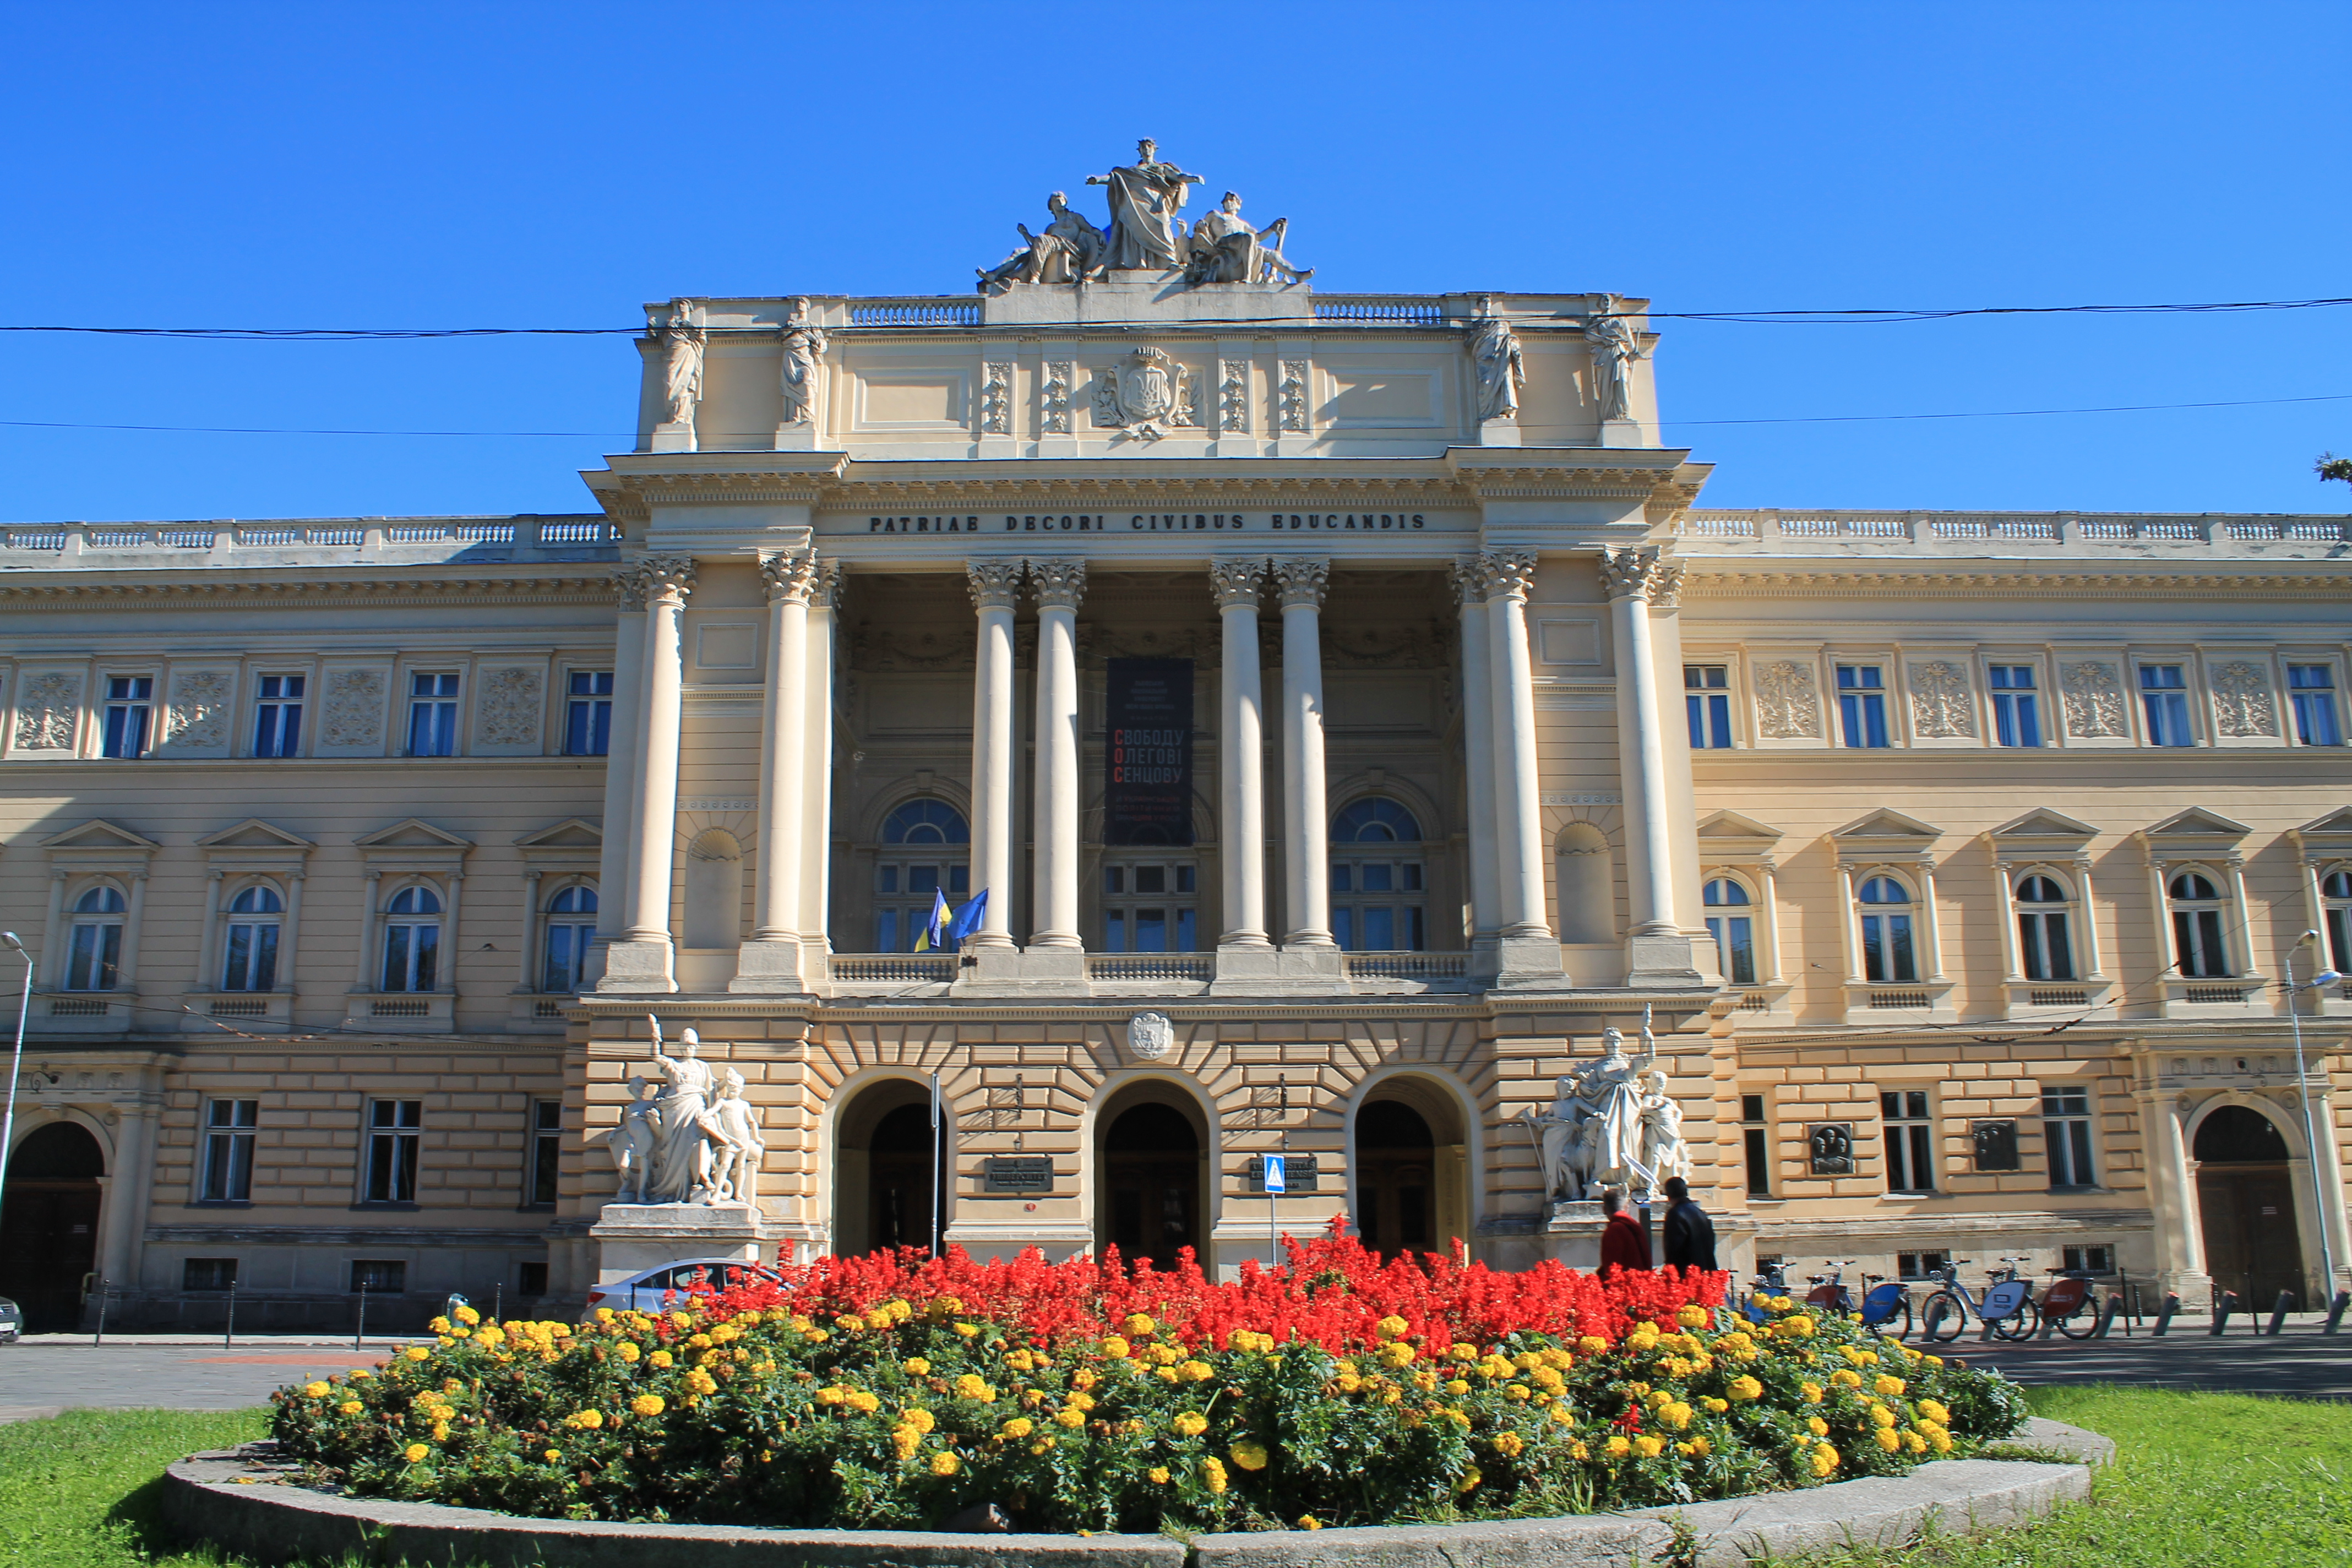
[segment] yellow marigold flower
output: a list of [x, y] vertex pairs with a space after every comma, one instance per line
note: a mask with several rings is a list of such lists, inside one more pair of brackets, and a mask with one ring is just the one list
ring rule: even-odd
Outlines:
[[1881, 1395], [1887, 1397], [1897, 1397], [1905, 1393], [1906, 1386], [1905, 1380], [1883, 1373], [1874, 1379], [1873, 1389]]
[[953, 1452], [942, 1451], [933, 1456], [929, 1463], [929, 1469], [934, 1476], [946, 1477], [955, 1475], [961, 1467], [959, 1458]]
[[917, 1356], [908, 1358], [902, 1363], [903, 1371], [918, 1376], [928, 1374], [931, 1369], [931, 1364], [927, 1358]]
[[1702, 1400], [1703, 1407], [1712, 1414], [1722, 1414], [1728, 1410], [1728, 1403], [1726, 1399], [1709, 1396]]
[[1580, 1441], [1571, 1445], [1570, 1455], [1572, 1458], [1580, 1461], [1590, 1459], [1590, 1450], [1587, 1445]]
[[1515, 1383], [1507, 1385], [1504, 1391], [1505, 1398], [1515, 1403], [1526, 1402], [1530, 1396], [1530, 1391], [1526, 1385]]
[[1130, 1342], [1121, 1336], [1112, 1335], [1102, 1341], [1100, 1347], [1103, 1356], [1114, 1359], [1123, 1359], [1129, 1355], [1132, 1348]]
[[729, 1343], [740, 1337], [742, 1330], [730, 1321], [709, 1330], [707, 1336], [709, 1342], [716, 1344]]
[[1299, 1516], [1297, 1522], [1298, 1529], [1307, 1531], [1316, 1531], [1323, 1527], [1320, 1521], [1312, 1514]]
[[1727, 1394], [1731, 1400], [1752, 1401], [1760, 1398], [1764, 1388], [1759, 1380], [1751, 1376], [1743, 1375], [1732, 1380], [1727, 1389]]
[[1883, 1429], [1895, 1426], [1896, 1417], [1892, 1410], [1883, 1405], [1874, 1405], [1869, 1411], [1869, 1418], [1873, 1425]]
[[815, 1402], [821, 1405], [835, 1405], [843, 1403], [850, 1392], [845, 1387], [838, 1385], [829, 1385], [818, 1390], [814, 1395]]
[[1154, 1320], [1145, 1314], [1139, 1312], [1129, 1315], [1123, 1322], [1122, 1326], [1129, 1336], [1139, 1337], [1148, 1336], [1155, 1332], [1156, 1325]]
[[1003, 1423], [1000, 1429], [1000, 1436], [1009, 1439], [1019, 1439], [1028, 1437], [1034, 1431], [1034, 1424], [1028, 1417], [1014, 1417]]
[[640, 1346], [633, 1341], [625, 1341], [616, 1346], [614, 1353], [625, 1363], [633, 1363], [639, 1360], [643, 1352]]
[[1819, 1416], [1808, 1417], [1806, 1425], [1809, 1430], [1816, 1436], [1826, 1436], [1829, 1431], [1828, 1422]]
[[551, 1465], [560, 1463], [562, 1457], [559, 1449], [550, 1448], [544, 1451], [543, 1460]]
[[963, 1373], [955, 1380], [954, 1390], [958, 1396], [983, 1403], [993, 1403], [997, 1395], [994, 1388], [975, 1373]]
[[457, 1321], [469, 1326], [479, 1324], [482, 1319], [478, 1311], [469, 1306], [461, 1306], [454, 1315]]
[[1816, 1478], [1825, 1478], [1834, 1473], [1840, 1466], [1840, 1458], [1836, 1449], [1828, 1444], [1821, 1444], [1814, 1448], [1811, 1455], [1811, 1468]]
[[1180, 1376], [1183, 1381], [1196, 1383], [1207, 1381], [1214, 1377], [1214, 1369], [1207, 1363], [1195, 1360], [1189, 1360], [1182, 1363], [1177, 1369]]
[[430, 1435], [435, 1442], [446, 1441], [448, 1436], [449, 1428], [446, 1421], [436, 1421], [431, 1429]]
[[1686, 1304], [1676, 1311], [1676, 1321], [1683, 1327], [1692, 1329], [1705, 1328], [1707, 1324], [1708, 1315], [1705, 1309], [1695, 1304]]
[[1343, 1393], [1353, 1394], [1360, 1388], [1362, 1380], [1352, 1372], [1341, 1374], [1334, 1380], [1334, 1386]]
[[1094, 1410], [1097, 1403], [1092, 1395], [1082, 1391], [1076, 1391], [1072, 1393], [1067, 1401], [1069, 1405], [1083, 1412]]
[[968, 1339], [977, 1336], [980, 1331], [979, 1325], [959, 1321], [952, 1325], [954, 1332], [960, 1336]]
[[1780, 1321], [1775, 1326], [1777, 1330], [1797, 1337], [1811, 1337], [1815, 1331], [1814, 1321], [1810, 1316], [1799, 1314]]
[[1147, 1470], [1147, 1478], [1153, 1485], [1167, 1485], [1171, 1479], [1171, 1471], [1165, 1467], [1152, 1467]]
[[650, 1363], [656, 1368], [667, 1369], [674, 1364], [674, 1358], [671, 1352], [665, 1349], [656, 1349], [647, 1358]]
[[1917, 1402], [1918, 1412], [1927, 1420], [1940, 1425], [1948, 1426], [1950, 1422], [1950, 1415], [1948, 1409], [1939, 1402], [1932, 1399], [1923, 1399]]
[[1882, 1428], [1874, 1433], [1874, 1436], [1879, 1447], [1884, 1450], [1890, 1453], [1897, 1451], [1901, 1446], [1900, 1437], [1892, 1430]]
[[1530, 1373], [1531, 1380], [1538, 1386], [1550, 1391], [1558, 1391], [1564, 1386], [1563, 1373], [1549, 1366], [1539, 1366]]
[[683, 1311], [673, 1311], [667, 1315], [673, 1327], [682, 1330], [690, 1329], [694, 1326], [694, 1319], [689, 1313]]
[[1548, 1413], [1552, 1420], [1563, 1426], [1573, 1426], [1577, 1420], [1573, 1407], [1565, 1399], [1553, 1403]]
[[[858, 1389], [848, 1394], [846, 1403], [862, 1413], [872, 1414], [878, 1409], [880, 1403], [879, 1397], [869, 1390]], [[715, 1384], [709, 1387], [697, 1385], [697, 1392], [707, 1394], [715, 1391]]]
[[1858, 1373], [1849, 1369], [1840, 1369], [1831, 1374], [1830, 1382], [1839, 1386], [1853, 1388], [1860, 1388], [1862, 1381]]
[[1507, 1458], [1515, 1458], [1523, 1451], [1525, 1445], [1524, 1440], [1516, 1432], [1505, 1431], [1496, 1435], [1491, 1442], [1495, 1450]]
[[1703, 1434], [1691, 1439], [1686, 1447], [1703, 1458], [1711, 1453], [1711, 1444], [1709, 1439]]
[[1263, 1470], [1269, 1461], [1269, 1452], [1264, 1445], [1255, 1441], [1245, 1440], [1234, 1443], [1228, 1450], [1229, 1456], [1242, 1469], [1254, 1472]]
[[1084, 1391], [1096, 1385], [1100, 1381], [1093, 1371], [1082, 1367], [1074, 1373], [1071, 1381], [1074, 1388]]
[[1376, 1333], [1383, 1340], [1395, 1340], [1405, 1333], [1409, 1326], [1407, 1321], [1397, 1315], [1390, 1315], [1382, 1318], [1374, 1325]]
[[1443, 1386], [1451, 1396], [1459, 1397], [1467, 1394], [1473, 1386], [1465, 1381], [1456, 1378], [1446, 1382]]
[[935, 1428], [936, 1419], [932, 1412], [923, 1407], [916, 1406], [906, 1410], [902, 1416], [902, 1421], [927, 1434]]
[[1693, 1417], [1693, 1410], [1689, 1405], [1678, 1401], [1667, 1405], [1659, 1414], [1665, 1423], [1676, 1430], [1685, 1430]]
[[604, 1417], [600, 1409], [589, 1408], [576, 1413], [566, 1418], [566, 1424], [579, 1429], [594, 1430], [601, 1429], [604, 1424]]
[[409, 1346], [403, 1352], [405, 1358], [413, 1362], [420, 1362], [427, 1359], [431, 1352], [424, 1346]]
[[1825, 1391], [1821, 1384], [1809, 1381], [1801, 1383], [1801, 1393], [1808, 1403], [1818, 1404], [1823, 1401]]
[[1475, 1346], [1464, 1342], [1456, 1342], [1450, 1347], [1450, 1354], [1453, 1360], [1466, 1363], [1480, 1359]]
[[314, 1381], [306, 1384], [304, 1390], [305, 1394], [313, 1398], [322, 1398], [328, 1396], [331, 1391], [331, 1384], [322, 1381]]
[[1203, 1481], [1208, 1490], [1213, 1494], [1222, 1494], [1227, 1489], [1228, 1477], [1224, 1465], [1217, 1458], [1211, 1457], [1203, 1459], [1202, 1465]]
[[1170, 1423], [1171, 1429], [1179, 1436], [1187, 1437], [1198, 1436], [1205, 1430], [1208, 1424], [1205, 1416], [1196, 1412], [1188, 1411], [1178, 1414]]
[[1657, 1347], [1659, 1337], [1649, 1326], [1645, 1325], [1627, 1337], [1624, 1342], [1626, 1348], [1635, 1353], [1648, 1353]]
[[1945, 1363], [1942, 1357], [1929, 1353], [1924, 1355], [1923, 1359], [1930, 1367], [1940, 1367]]
[[1580, 1338], [1577, 1342], [1576, 1348], [1579, 1352], [1588, 1355], [1604, 1353], [1609, 1348], [1608, 1342], [1600, 1336], [1587, 1335]]
[[[718, 1385], [710, 1374], [698, 1368], [688, 1373], [685, 1381], [689, 1390], [699, 1394], [708, 1394], [715, 1393]], [[870, 1399], [873, 1395], [865, 1396]]]
[[404, 1457], [408, 1463], [413, 1464], [422, 1462], [429, 1456], [430, 1450], [425, 1443], [412, 1443], [404, 1451]]
[[1084, 1426], [1086, 1418], [1084, 1411], [1066, 1405], [1054, 1415], [1054, 1421], [1063, 1427], [1075, 1430]]
[[901, 1463], [911, 1458], [919, 1447], [923, 1434], [912, 1426], [902, 1424], [894, 1428], [891, 1435], [894, 1450]]
[[616, 1314], [613, 1309], [600, 1307], [595, 1310], [594, 1317], [596, 1321], [600, 1323], [608, 1323], [614, 1321]]
[[1906, 1448], [1914, 1454], [1923, 1453], [1927, 1446], [1926, 1438], [1920, 1433], [1914, 1431], [1901, 1434], [1902, 1440]]
[[1604, 1446], [1604, 1452], [1610, 1459], [1621, 1459], [1628, 1456], [1632, 1451], [1632, 1445], [1629, 1439], [1621, 1436], [1613, 1436], [1609, 1438]]
[[1465, 1468], [1464, 1475], [1455, 1484], [1454, 1489], [1456, 1495], [1465, 1494], [1481, 1484], [1483, 1478], [1481, 1470], [1475, 1464]]
[[660, 1415], [666, 1408], [666, 1401], [659, 1394], [645, 1394], [632, 1398], [629, 1407], [632, 1413], [642, 1417], [649, 1417]]
[[1477, 1369], [1482, 1375], [1491, 1380], [1506, 1378], [1511, 1375], [1515, 1369], [1510, 1361], [1499, 1355], [1488, 1355], [1478, 1362]]
[[341, 1413], [346, 1415], [355, 1415], [361, 1414], [365, 1406], [358, 1400], [346, 1400], [338, 1406]]
[[1950, 1452], [1954, 1445], [1948, 1434], [1942, 1427], [1938, 1426], [1930, 1429], [1926, 1435], [1927, 1441], [1940, 1454]]
[[1179, 1351], [1169, 1345], [1159, 1344], [1150, 1347], [1148, 1353], [1152, 1362], [1162, 1366], [1172, 1365], [1185, 1358]]
[[1636, 1454], [1642, 1458], [1654, 1458], [1663, 1452], [1664, 1441], [1654, 1436], [1640, 1435], [1633, 1439]]

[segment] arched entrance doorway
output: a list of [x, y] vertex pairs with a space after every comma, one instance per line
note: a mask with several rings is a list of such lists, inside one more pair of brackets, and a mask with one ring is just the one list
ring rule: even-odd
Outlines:
[[891, 1079], [867, 1086], [840, 1114], [835, 1151], [834, 1243], [835, 1253], [851, 1257], [906, 1246], [929, 1250], [935, 1212], [944, 1215], [950, 1143], [946, 1121], [933, 1132], [929, 1085]]
[[1184, 1247], [1202, 1252], [1206, 1212], [1206, 1131], [1197, 1108], [1186, 1104], [1169, 1087], [1145, 1081], [1118, 1093], [1097, 1119], [1097, 1237], [1100, 1244], [1116, 1247], [1128, 1262], [1147, 1258], [1159, 1269], [1174, 1268]]
[[1468, 1237], [1466, 1164], [1462, 1117], [1455, 1102], [1441, 1087], [1409, 1074], [1381, 1079], [1356, 1110], [1353, 1120], [1352, 1215], [1364, 1246], [1385, 1255], [1449, 1250], [1454, 1238]]
[[5, 1190], [0, 1190], [0, 1292], [24, 1308], [27, 1332], [69, 1331], [79, 1325], [83, 1281], [95, 1267], [104, 1158], [98, 1142], [80, 1125], [62, 1121], [37, 1129], [21, 1141], [8, 1163]]
[[2199, 1125], [2193, 1146], [2207, 1269], [2216, 1291], [2235, 1291], [2248, 1310], [2268, 1310], [2282, 1291], [2292, 1292], [2299, 1308], [2304, 1306], [2305, 1279], [2288, 1148], [2278, 1130], [2261, 1112], [2233, 1104], [2215, 1110]]

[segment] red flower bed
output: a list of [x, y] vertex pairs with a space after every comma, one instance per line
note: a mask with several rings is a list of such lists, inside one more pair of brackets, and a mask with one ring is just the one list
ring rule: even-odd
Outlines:
[[868, 1311], [895, 1299], [919, 1310], [952, 1299], [955, 1310], [1013, 1326], [1040, 1345], [1110, 1335], [1133, 1313], [1154, 1319], [1161, 1337], [1224, 1350], [1234, 1330], [1248, 1330], [1344, 1353], [1378, 1345], [1381, 1319], [1403, 1319], [1402, 1338], [1492, 1347], [1514, 1332], [1542, 1332], [1569, 1342], [1593, 1336], [1612, 1345], [1638, 1321], [1673, 1331], [1680, 1307], [1720, 1307], [1729, 1274], [1697, 1270], [1615, 1271], [1606, 1279], [1549, 1261], [1521, 1272], [1500, 1272], [1434, 1254], [1383, 1261], [1334, 1224], [1329, 1233], [1307, 1242], [1287, 1240], [1287, 1265], [1272, 1269], [1246, 1260], [1233, 1282], [1210, 1281], [1187, 1250], [1174, 1271], [1123, 1263], [1116, 1250], [1049, 1265], [1034, 1247], [1011, 1259], [977, 1262], [959, 1247], [935, 1259], [913, 1249], [782, 1268], [782, 1286], [761, 1283], [719, 1291], [712, 1305], [718, 1313], [782, 1307], [815, 1317]]

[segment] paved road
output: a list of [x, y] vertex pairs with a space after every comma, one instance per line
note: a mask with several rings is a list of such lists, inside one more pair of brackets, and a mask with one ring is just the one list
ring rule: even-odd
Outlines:
[[1969, 1337], [1941, 1349], [1942, 1353], [1963, 1356], [1974, 1364], [1994, 1367], [2028, 1384], [2061, 1384], [2102, 1382], [2285, 1394], [2307, 1398], [2352, 1399], [2352, 1331], [2327, 1336], [2310, 1330], [2290, 1330], [2276, 1339], [2233, 1331], [2221, 1338], [2210, 1337], [2202, 1321], [2184, 1332], [2179, 1323], [2162, 1339], [2141, 1336], [2078, 1342], [2051, 1341], [1988, 1347]]

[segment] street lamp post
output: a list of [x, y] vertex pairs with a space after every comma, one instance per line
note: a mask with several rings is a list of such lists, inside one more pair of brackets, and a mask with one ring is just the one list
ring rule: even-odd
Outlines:
[[0, 931], [0, 940], [25, 963], [25, 970], [4, 1116], [0, 1116], [0, 1204], [4, 1204], [6, 1166], [13, 1145], [14, 1112], [21, 1073], [21, 1060], [29, 1001], [32, 958], [16, 932]]
[[2293, 964], [2294, 951], [2307, 947], [2315, 950], [2314, 963], [2317, 963], [2316, 946], [2320, 934], [2315, 929], [2305, 931], [2286, 955], [2286, 989], [2294, 1043], [2298, 1098], [2307, 1158], [2310, 1163], [2309, 1183], [2313, 1194], [2324, 1272], [2323, 1300], [2333, 1298], [2336, 1286], [2327, 1217], [2327, 1198], [2321, 1183], [2321, 1164], [2314, 1128], [2300, 1021], [2300, 993], [2341, 981], [2344, 977], [2334, 970], [2320, 970], [2300, 985], [2294, 981]]

